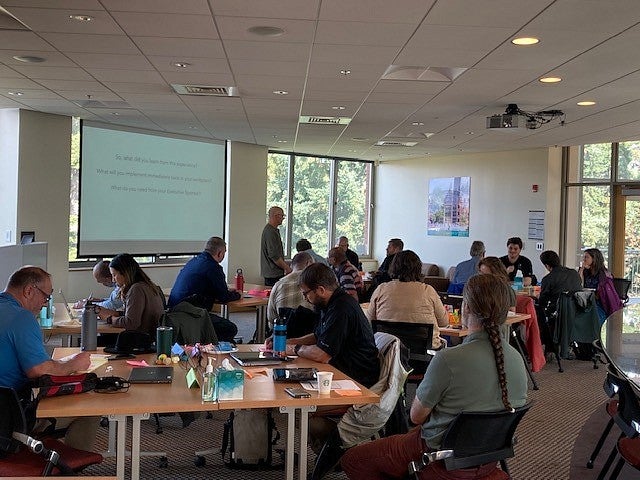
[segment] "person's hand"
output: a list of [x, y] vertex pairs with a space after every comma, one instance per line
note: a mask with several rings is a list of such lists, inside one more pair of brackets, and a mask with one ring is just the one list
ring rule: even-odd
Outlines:
[[273, 336], [269, 336], [269, 337], [265, 339], [264, 345], [266, 350], [272, 350], [273, 348]]
[[117, 314], [119, 313], [114, 310], [109, 309], [101, 307], [97, 306], [99, 307], [96, 307], [96, 313], [101, 320], [105, 320], [109, 318], [111, 316], [120, 316]]
[[75, 356], [75, 357], [68, 361], [70, 368], [72, 368], [72, 371], [80, 371], [87, 370], [91, 363], [90, 352], [81, 352]]
[[73, 305], [74, 310], [75, 309], [83, 309], [87, 301], [87, 299], [83, 299], [78, 301]]
[[510, 265], [510, 266], [506, 268], [506, 269], [509, 274], [513, 272], [515, 268], [513, 265]]

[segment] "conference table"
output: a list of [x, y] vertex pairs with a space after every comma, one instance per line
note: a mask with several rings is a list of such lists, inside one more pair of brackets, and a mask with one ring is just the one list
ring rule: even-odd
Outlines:
[[600, 334], [603, 348], [613, 364], [640, 390], [640, 304], [633, 304], [625, 307], [609, 316], [602, 326]]
[[[174, 375], [172, 384], [134, 384], [125, 392], [101, 394], [94, 391], [81, 394], [45, 398], [40, 401], [37, 412], [38, 418], [90, 416], [106, 416], [110, 422], [110, 427], [115, 424], [116, 454], [116, 474], [119, 480], [125, 480], [125, 446], [127, 442], [127, 423], [131, 418], [131, 480], [140, 480], [140, 422], [149, 418], [151, 414], [160, 413], [228, 410], [244, 408], [278, 408], [280, 412], [287, 415], [287, 453], [285, 463], [287, 480], [294, 479], [294, 456], [296, 414], [300, 419], [300, 446], [298, 476], [300, 480], [307, 480], [307, 449], [308, 415], [319, 406], [340, 406], [356, 404], [376, 403], [380, 400], [377, 395], [359, 384], [361, 396], [341, 396], [333, 389], [329, 395], [320, 395], [316, 392], [311, 392], [311, 398], [292, 398], [284, 392], [284, 388], [292, 384], [272, 382], [271, 368], [262, 367], [244, 368], [250, 375], [245, 374], [243, 399], [214, 402], [202, 402], [200, 388], [187, 388], [185, 361], [174, 365]], [[116, 360], [100, 366], [94, 372], [99, 376], [112, 375], [127, 378], [132, 368], [125, 360]], [[286, 362], [287, 367], [307, 367], [314, 366], [320, 370], [333, 371], [335, 380], [349, 379], [346, 375], [329, 365], [316, 363], [306, 359], [299, 358], [293, 362]], [[79, 348], [56, 348], [53, 358], [59, 359], [78, 352]], [[261, 345], [239, 345], [240, 351], [258, 351]], [[155, 359], [155, 354], [137, 356], [136, 360], [145, 359], [151, 365]], [[114, 437], [110, 430], [110, 446]], [[109, 367], [113, 369], [109, 372], [105, 371]], [[232, 361], [236, 368], [240, 368]]]
[[[456, 328], [449, 326], [445, 327], [439, 327], [440, 334], [443, 335], [452, 337], [463, 338], [469, 334], [469, 330], [466, 328]], [[512, 325], [520, 323], [531, 318], [531, 315], [525, 314], [516, 313], [508, 316], [505, 322], [506, 325]]]
[[[63, 336], [63, 346], [68, 347], [72, 347], [74, 338], [79, 338], [81, 334], [81, 320], [82, 310], [72, 310], [74, 317], [72, 318], [69, 314], [64, 303], [54, 303], [55, 311], [52, 327], [40, 327], [46, 342], [53, 336]], [[108, 324], [99, 320], [97, 323], [97, 332], [100, 334], [116, 334], [122, 332], [123, 328]]]

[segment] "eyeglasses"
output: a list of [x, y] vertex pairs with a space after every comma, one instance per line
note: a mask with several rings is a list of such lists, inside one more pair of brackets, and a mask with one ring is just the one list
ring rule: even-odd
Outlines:
[[308, 289], [310, 290], [303, 291], [301, 292], [304, 298], [306, 299], [308, 294], [311, 292], [317, 290], [315, 289]]
[[53, 293], [49, 294], [48, 294], [45, 292], [35, 284], [32, 284], [32, 286], [36, 288], [45, 298], [45, 299], [48, 303], [49, 300], [51, 300]]

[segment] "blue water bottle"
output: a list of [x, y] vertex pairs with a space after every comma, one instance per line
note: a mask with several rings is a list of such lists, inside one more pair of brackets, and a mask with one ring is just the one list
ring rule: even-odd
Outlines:
[[285, 320], [282, 318], [278, 317], [274, 325], [273, 336], [273, 347], [274, 355], [282, 357], [286, 357], [286, 348], [287, 328]]

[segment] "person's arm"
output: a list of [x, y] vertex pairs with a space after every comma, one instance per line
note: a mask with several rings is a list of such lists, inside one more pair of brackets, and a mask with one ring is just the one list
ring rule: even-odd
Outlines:
[[[287, 355], [297, 355], [303, 358], [305, 358], [321, 363], [328, 364], [332, 357], [326, 352], [320, 348], [315, 345], [307, 345], [300, 343], [292, 344], [287, 341]], [[299, 345], [296, 353], [296, 345]]]
[[112, 324], [129, 330], [136, 330], [142, 325], [142, 316], [146, 306], [146, 300], [142, 285], [138, 284], [133, 284], [127, 293], [125, 305], [124, 315], [117, 317], [112, 317]]
[[79, 371], [87, 370], [90, 365], [90, 352], [81, 352], [68, 361], [64, 361], [48, 360], [29, 369], [25, 372], [28, 378], [34, 379], [46, 374], [53, 375], [67, 375]]
[[240, 299], [243, 293], [233, 290], [234, 291], [229, 290], [223, 270], [220, 265], [217, 265], [208, 272], [207, 276], [209, 283], [209, 294], [217, 301], [221, 303], [226, 303]]
[[419, 399], [415, 396], [410, 410], [410, 418], [413, 424], [420, 425], [424, 423], [428, 418], [432, 410], [431, 408], [423, 406]]
[[523, 278], [523, 286], [530, 286], [532, 282], [533, 273], [533, 269], [531, 261], [527, 258], [523, 256], [523, 261], [521, 262]]
[[286, 275], [292, 272], [292, 270], [286, 262], [285, 262], [283, 257], [281, 257], [273, 261], [279, 267], [284, 270], [285, 275]]

